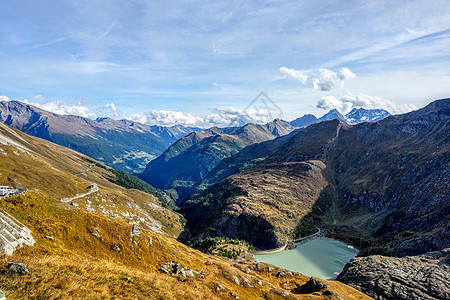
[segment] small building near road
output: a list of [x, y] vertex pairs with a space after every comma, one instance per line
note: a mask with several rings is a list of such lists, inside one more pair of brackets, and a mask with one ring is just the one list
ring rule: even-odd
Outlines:
[[7, 195], [12, 188], [9, 186], [0, 186], [0, 196], [4, 196]]

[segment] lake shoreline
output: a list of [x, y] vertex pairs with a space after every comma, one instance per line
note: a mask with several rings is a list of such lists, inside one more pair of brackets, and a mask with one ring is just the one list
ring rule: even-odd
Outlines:
[[287, 248], [285, 246], [270, 250], [259, 252], [255, 255], [255, 260], [261, 262], [269, 263], [281, 268], [304, 274], [308, 276], [313, 276], [329, 280], [333, 280], [340, 273], [347, 262], [358, 255], [359, 250], [354, 247], [343, 242], [332, 238], [326, 237], [324, 231], [319, 234], [315, 234], [302, 240], [292, 249], [287, 249], [292, 251], [285, 251]]

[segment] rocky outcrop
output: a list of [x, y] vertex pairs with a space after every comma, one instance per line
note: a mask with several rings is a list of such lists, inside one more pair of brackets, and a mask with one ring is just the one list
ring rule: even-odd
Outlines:
[[426, 254], [418, 256], [412, 256], [401, 258], [378, 256], [372, 256], [352, 259], [344, 268], [344, 269], [337, 278], [337, 280], [349, 285], [374, 298], [382, 300], [387, 299], [394, 299], [398, 300], [405, 299], [450, 299], [450, 247], [441, 251], [430, 252]]
[[22, 263], [18, 263], [8, 262], [7, 265], [8, 270], [17, 274], [22, 275], [29, 273], [29, 271], [26, 264]]
[[184, 278], [188, 278], [196, 276], [199, 278], [204, 278], [204, 272], [198, 269], [194, 271], [194, 270], [188, 268], [183, 266], [183, 265], [176, 261], [171, 261], [173, 262], [168, 262], [164, 264], [160, 267], [159, 271], [165, 274], [168, 274], [179, 275]]
[[12, 255], [15, 250], [20, 248], [24, 245], [33, 246], [35, 242], [31, 230], [26, 227], [14, 218], [5, 212], [0, 212], [0, 252], [8, 255]]

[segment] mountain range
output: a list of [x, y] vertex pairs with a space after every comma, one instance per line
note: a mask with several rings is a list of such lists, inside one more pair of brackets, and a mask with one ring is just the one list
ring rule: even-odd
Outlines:
[[262, 142], [286, 135], [298, 128], [306, 127], [313, 124], [329, 120], [337, 119], [347, 124], [354, 124], [363, 122], [380, 120], [389, 116], [388, 112], [382, 109], [370, 110], [356, 108], [343, 117], [335, 108], [320, 118], [309, 114], [289, 122], [277, 119], [264, 125], [248, 124], [241, 127], [218, 128], [214, 127], [203, 131], [194, 132], [176, 142], [159, 157], [150, 162], [139, 177], [156, 187], [166, 189], [176, 189], [181, 196], [180, 201], [185, 200], [187, 191], [189, 196], [197, 191], [193, 188], [212, 174], [216, 174], [222, 170], [214, 170], [220, 161], [237, 153], [245, 147], [253, 144]]
[[353, 125], [365, 122], [372, 122], [381, 120], [390, 116], [390, 113], [383, 109], [374, 109], [354, 108], [344, 116], [336, 109], [331, 110], [322, 117], [318, 118], [311, 114], [307, 114], [290, 122], [292, 126], [300, 128], [309, 126], [309, 125], [325, 121], [336, 119], [344, 123], [349, 125]]
[[[105, 118], [94, 120], [73, 116], [61, 116], [15, 101], [0, 103], [0, 155], [0, 184], [15, 187], [27, 192], [0, 201], [0, 224], [10, 224], [1, 227], [0, 245], [17, 245], [10, 260], [25, 262], [31, 271], [23, 276], [2, 276], [2, 286], [12, 298], [20, 298], [25, 294], [35, 298], [61, 297], [92, 298], [98, 297], [235, 299], [315, 297], [334, 299], [369, 299], [348, 285], [376, 298], [385, 299], [446, 299], [448, 267], [450, 242], [450, 99], [436, 100], [422, 109], [405, 114], [390, 116], [383, 110], [354, 109], [344, 116], [334, 109], [319, 119], [309, 114], [288, 123], [278, 119], [263, 125], [249, 124], [241, 127], [198, 129], [194, 128], [149, 126], [124, 120], [120, 121]], [[344, 241], [358, 248], [362, 257], [349, 262], [336, 281], [318, 281], [265, 264], [252, 262], [250, 251], [252, 245], [260, 249], [270, 249], [292, 243], [296, 238], [315, 233], [318, 227], [329, 237]], [[149, 163], [140, 177], [156, 187], [125, 172], [114, 169], [88, 156], [19, 131], [6, 124], [60, 143], [64, 142], [99, 155], [104, 162], [115, 166], [113, 152], [117, 147], [127, 154], [134, 139], [146, 139], [155, 145], [166, 139], [175, 142]], [[20, 244], [20, 237], [7, 231], [18, 226], [27, 226], [34, 244]], [[10, 272], [5, 261], [0, 267], [3, 275]], [[195, 246], [206, 254], [190, 248], [179, 241]], [[179, 208], [176, 212], [171, 209], [174, 199]]]
[[298, 236], [314, 231], [316, 226], [327, 229], [329, 235], [346, 241], [360, 248], [364, 256], [373, 253], [398, 256], [420, 254], [449, 247], [450, 202], [449, 167], [450, 99], [445, 99], [434, 102], [422, 109], [407, 114], [392, 116], [380, 121], [350, 125], [334, 120], [318, 123], [273, 140], [251, 145], [216, 165], [229, 174], [224, 177], [213, 173], [208, 184], [216, 182], [197, 197], [188, 201], [182, 210], [192, 230], [192, 235], [200, 239], [209, 236], [222, 236], [244, 239], [263, 249], [278, 247]]
[[171, 146], [159, 157], [151, 161], [147, 166], [145, 170], [139, 177], [152, 185], [158, 188], [169, 189], [177, 189], [182, 192], [183, 189], [189, 189], [205, 178], [212, 169], [223, 159], [237, 153], [246, 146], [276, 138], [287, 134], [293, 130], [293, 127], [287, 122], [278, 119], [264, 125], [254, 124], [248, 124], [241, 127], [237, 127], [219, 128], [215, 127], [202, 131], [194, 132], [179, 140]]
[[[202, 130], [196, 127], [188, 127], [177, 125], [169, 127], [154, 125], [147, 125], [127, 120], [116, 120], [109, 118], [102, 118], [92, 119], [70, 115], [62, 115], [46, 111], [24, 102], [14, 101], [0, 101], [0, 121], [31, 135], [36, 136], [73, 149], [89, 156], [117, 169], [130, 173], [140, 173], [144, 171], [151, 160], [159, 156], [175, 142], [192, 132]], [[389, 115], [385, 110], [377, 110], [354, 109], [344, 117], [336, 110], [331, 111], [319, 119], [312, 115], [306, 115], [289, 123], [293, 127], [304, 127], [314, 123], [335, 118], [350, 124], [366, 121], [374, 121]], [[237, 146], [230, 149], [230, 154], [252, 142], [248, 137], [246, 141], [239, 141]], [[211, 132], [221, 130], [226, 134], [233, 135], [232, 131], [236, 129], [219, 129], [211, 128]], [[279, 133], [274, 132], [274, 137], [287, 133], [283, 130]], [[256, 137], [253, 141], [258, 142], [263, 141]], [[206, 169], [210, 169], [209, 165]]]
[[[2, 254], [0, 264], [0, 280], [1, 294], [10, 299], [254, 299], [262, 298], [271, 299], [287, 298], [293, 299], [298, 297], [365, 300], [369, 297], [349, 286], [339, 282], [314, 279], [266, 264], [244, 259], [232, 260], [218, 255], [206, 254], [180, 243], [176, 239], [184, 229], [185, 221], [181, 215], [165, 207], [158, 194], [150, 187], [132, 175], [113, 169], [78, 152], [26, 134], [0, 122], [0, 184], [22, 189], [22, 194], [0, 199], [0, 249], [8, 245], [13, 251], [12, 255]], [[228, 242], [224, 239], [220, 247], [229, 253], [249, 256], [248, 247], [241, 241]], [[31, 242], [24, 243], [25, 233]]]
[[26, 103], [15, 101], [0, 101], [0, 121], [31, 135], [45, 139], [80, 152], [117, 169], [131, 173], [142, 172], [148, 162], [162, 153], [175, 141], [198, 128], [193, 128], [180, 126], [164, 127], [155, 125], [151, 126], [126, 120], [115, 120], [108, 118], [98, 118], [94, 120], [78, 116], [68, 115], [61, 115], [46, 111]]

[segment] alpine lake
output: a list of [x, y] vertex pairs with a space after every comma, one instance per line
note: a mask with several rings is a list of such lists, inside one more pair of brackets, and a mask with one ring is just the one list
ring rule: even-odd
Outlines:
[[289, 250], [285, 250], [271, 254], [255, 255], [256, 261], [261, 262], [268, 263], [276, 266], [282, 268], [301, 273], [305, 275], [317, 277], [328, 280], [334, 280], [342, 270], [347, 262], [356, 256], [358, 252], [355, 248], [337, 240], [321, 237], [298, 245], [295, 249]]

